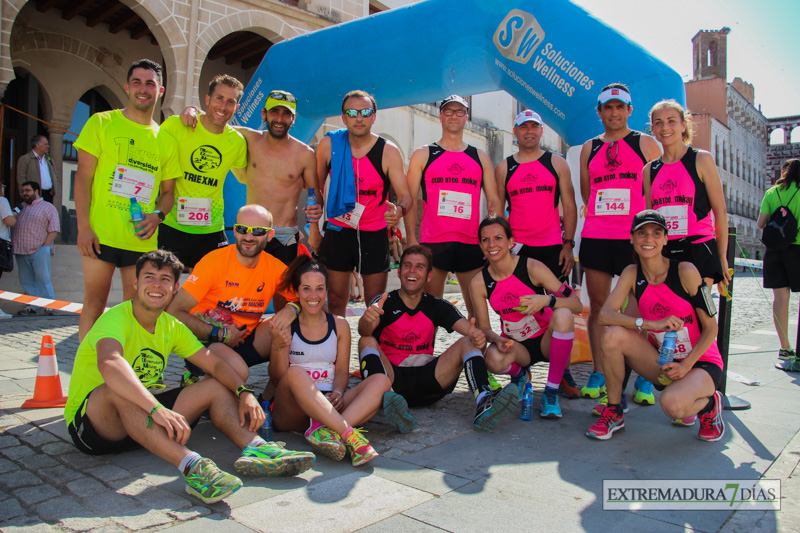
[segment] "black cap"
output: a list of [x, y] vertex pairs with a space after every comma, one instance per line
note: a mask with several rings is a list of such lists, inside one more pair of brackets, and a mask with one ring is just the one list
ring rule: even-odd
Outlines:
[[458, 95], [453, 94], [447, 97], [441, 102], [440, 106], [440, 110], [444, 108], [448, 103], [455, 102], [462, 105], [469, 110], [469, 105], [466, 99]]
[[655, 210], [649, 209], [648, 210], [644, 210], [638, 213], [634, 216], [631, 231], [633, 232], [645, 225], [650, 224], [655, 224], [662, 227], [668, 233], [668, 229], [665, 217], [659, 212]]

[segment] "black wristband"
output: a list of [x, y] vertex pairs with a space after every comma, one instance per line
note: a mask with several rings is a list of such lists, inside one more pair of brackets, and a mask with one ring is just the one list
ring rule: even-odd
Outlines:
[[557, 300], [556, 296], [551, 294], [550, 296], [550, 300], [548, 304], [548, 307], [554, 310]]

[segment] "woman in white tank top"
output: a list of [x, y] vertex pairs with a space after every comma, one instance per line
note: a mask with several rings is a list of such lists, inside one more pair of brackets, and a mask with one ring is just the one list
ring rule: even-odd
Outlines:
[[274, 332], [269, 372], [277, 387], [273, 410], [273, 422], [276, 429], [283, 431], [304, 431], [305, 437], [316, 452], [338, 461], [349, 451], [354, 466], [360, 466], [378, 455], [357, 427], [374, 416], [380, 407], [384, 393], [390, 389], [391, 383], [386, 375], [377, 373], [348, 390], [351, 343], [350, 326], [344, 318], [331, 315], [324, 311], [327, 293], [327, 271], [323, 265], [303, 254], [290, 264], [281, 281], [281, 288], [291, 287], [299, 298], [300, 312], [290, 330]]

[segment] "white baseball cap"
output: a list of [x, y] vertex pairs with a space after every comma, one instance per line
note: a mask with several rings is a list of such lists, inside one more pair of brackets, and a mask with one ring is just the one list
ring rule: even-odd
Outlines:
[[598, 105], [604, 104], [612, 100], [618, 100], [630, 106], [632, 102], [630, 94], [626, 89], [615, 87], [604, 90], [598, 97]]
[[539, 114], [529, 109], [526, 109], [517, 115], [514, 122], [515, 127], [519, 126], [526, 122], [533, 121], [539, 124], [539, 125], [543, 125], [543, 122]]

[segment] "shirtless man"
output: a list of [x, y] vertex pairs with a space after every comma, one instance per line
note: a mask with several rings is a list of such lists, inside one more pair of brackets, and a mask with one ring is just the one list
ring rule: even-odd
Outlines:
[[[287, 264], [297, 256], [299, 238], [298, 231], [298, 201], [303, 188], [314, 188], [316, 183], [316, 161], [314, 151], [307, 145], [288, 134], [295, 120], [297, 100], [290, 92], [276, 90], [269, 93], [261, 116], [267, 126], [267, 130], [257, 130], [241, 126], [234, 127], [246, 138], [248, 149], [248, 163], [246, 169], [235, 169], [234, 174], [238, 181], [247, 186], [247, 204], [263, 205], [273, 216], [275, 236], [267, 245], [265, 251]], [[321, 205], [305, 208], [308, 219], [314, 227], [322, 212]], [[183, 114], [185, 122], [189, 125], [196, 121], [197, 110], [191, 105]]]

